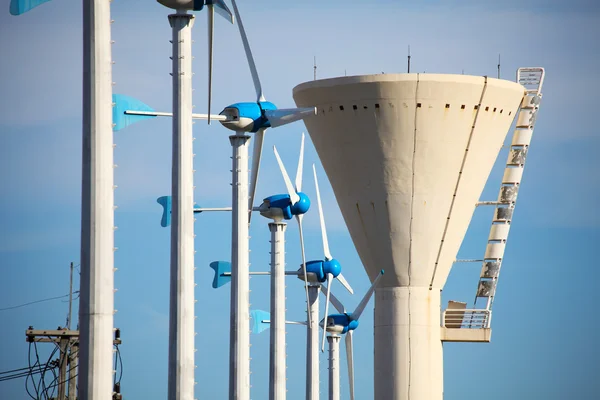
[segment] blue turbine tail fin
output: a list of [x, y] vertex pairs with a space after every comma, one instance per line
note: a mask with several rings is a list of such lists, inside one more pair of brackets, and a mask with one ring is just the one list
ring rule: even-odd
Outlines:
[[262, 310], [250, 310], [250, 316], [253, 320], [251, 329], [253, 334], [258, 334], [270, 327], [270, 323], [262, 321], [270, 321], [270, 313]]
[[[231, 263], [224, 261], [215, 261], [210, 263], [210, 267], [215, 271], [215, 275], [213, 280], [212, 287], [216, 289], [230, 282], [231, 280]], [[225, 275], [226, 272], [229, 275]]]
[[113, 125], [114, 123], [113, 131], [119, 131], [136, 122], [150, 118], [155, 118], [155, 116], [125, 114], [125, 111], [129, 110], [134, 111], [141, 111], [154, 112], [155, 110], [141, 101], [129, 96], [118, 94], [112, 94], [112, 100], [114, 104], [113, 109]]
[[172, 200], [171, 196], [162, 196], [157, 199], [157, 203], [159, 203], [163, 208], [163, 212], [161, 220], [161, 226], [163, 227], [167, 227], [169, 226], [171, 222], [171, 218]]
[[32, 9], [46, 2], [51, 0], [11, 0], [10, 7], [10, 14], [15, 16], [20, 15], [31, 10]]

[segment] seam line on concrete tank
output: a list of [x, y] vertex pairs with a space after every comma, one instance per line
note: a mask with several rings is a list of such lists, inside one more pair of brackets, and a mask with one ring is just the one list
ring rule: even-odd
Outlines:
[[[409, 233], [408, 270], [408, 283], [410, 287], [412, 269], [412, 238], [413, 218], [415, 187], [415, 172], [417, 133], [417, 124], [418, 108], [415, 106], [414, 123], [413, 145], [412, 166], [412, 174], [411, 193], [410, 214]], [[418, 98], [419, 82], [419, 74], [417, 73], [416, 85], [415, 90], [415, 101], [416, 103]]]
[[475, 128], [477, 125], [478, 118], [481, 111], [483, 100], [486, 92], [488, 81], [488, 77], [484, 75], [484, 83], [476, 114], [474, 118], [463, 158], [457, 179], [456, 184], [450, 206], [442, 237], [438, 251], [430, 284], [430, 290], [433, 286], [433, 283], [435, 279], [442, 250], [454, 207], [457, 193], [461, 182], [462, 174], [468, 155]]
[[[411, 217], [410, 219], [409, 234], [410, 239], [409, 248], [409, 262], [408, 273], [409, 277], [408, 298], [408, 349], [409, 347], [408, 356], [408, 362], [409, 366], [408, 371], [408, 383], [407, 387], [408, 391], [408, 400], [410, 400], [410, 393], [412, 365], [411, 334], [411, 290], [410, 286], [412, 267], [412, 230], [413, 218], [414, 202], [415, 180], [415, 169], [417, 134], [417, 124], [418, 108], [415, 108], [414, 123], [413, 148], [412, 171], [411, 203], [410, 213]], [[415, 90], [415, 103], [418, 99], [419, 81], [419, 75], [417, 72], [417, 78]]]

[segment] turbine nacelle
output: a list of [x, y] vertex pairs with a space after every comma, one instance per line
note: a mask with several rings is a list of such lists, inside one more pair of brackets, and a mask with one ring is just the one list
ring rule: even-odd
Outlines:
[[255, 133], [262, 129], [273, 128], [291, 123], [304, 118], [308, 116], [316, 114], [316, 108], [312, 107], [306, 108], [278, 109], [275, 104], [268, 101], [259, 101], [255, 102], [250, 102], [236, 103], [226, 107], [219, 115], [225, 116], [226, 120], [220, 121], [225, 128], [238, 132], [248, 132]]
[[216, 6], [215, 10], [225, 18], [231, 20], [232, 24], [234, 21], [233, 15], [231, 12], [222, 0], [157, 0], [158, 3], [166, 7], [179, 11], [179, 10], [192, 11], [201, 11], [205, 6]]
[[296, 203], [292, 203], [290, 195], [283, 194], [275, 195], [265, 198], [259, 208], [260, 214], [265, 217], [278, 221], [283, 219], [288, 220], [292, 219], [292, 217], [305, 214], [310, 209], [310, 201], [307, 195], [301, 192], [296, 192], [300, 199]]
[[[308, 261], [306, 264], [306, 269], [308, 281], [312, 283], [323, 283], [327, 281], [327, 274], [331, 274], [334, 278], [338, 278], [341, 273], [341, 265], [338, 260], [334, 259], [329, 260], [320, 260]], [[303, 275], [299, 273], [298, 278], [303, 280]], [[302, 267], [297, 271], [303, 272]]]
[[[326, 332], [334, 334], [344, 334], [350, 331], [354, 330], [358, 327], [359, 323], [358, 319], [353, 319], [351, 315], [345, 314], [332, 314], [327, 317], [326, 322]], [[320, 323], [321, 328], [324, 328], [325, 318]]]
[[202, 10], [205, 4], [204, 0], [157, 0], [157, 2], [165, 7], [177, 10], [185, 10], [198, 11]]
[[228, 118], [224, 121], [220, 121], [222, 125], [228, 129], [238, 132], [250, 132], [255, 133], [260, 129], [271, 127], [270, 121], [265, 114], [265, 110], [277, 110], [277, 107], [271, 102], [264, 101], [262, 102], [252, 102], [236, 103], [226, 107], [226, 108], [219, 114]]

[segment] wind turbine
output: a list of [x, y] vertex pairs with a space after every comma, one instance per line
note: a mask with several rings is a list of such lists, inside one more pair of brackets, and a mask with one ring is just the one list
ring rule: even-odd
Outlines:
[[310, 316], [308, 286], [308, 279], [305, 265], [306, 265], [304, 241], [302, 222], [303, 217], [310, 207], [310, 201], [307, 195], [301, 191], [302, 186], [304, 149], [305, 136], [302, 132], [300, 152], [294, 187], [275, 147], [273, 149], [275, 155], [286, 186], [288, 194], [281, 194], [272, 196], [265, 198], [259, 208], [260, 214], [265, 217], [277, 220], [289, 220], [294, 216], [298, 222], [302, 259], [302, 272], [304, 276], [308, 319], [310, 324]]
[[[250, 400], [249, 315], [249, 264], [248, 260], [249, 244], [249, 223], [257, 184], [264, 134], [267, 128], [281, 126], [301, 119], [307, 116], [316, 114], [316, 107], [280, 110], [272, 103], [266, 101], [264, 96], [256, 67], [236, 2], [232, 0], [232, 4], [257, 95], [256, 103], [237, 103], [225, 108], [220, 114], [228, 119], [220, 122], [227, 128], [235, 131], [235, 135], [229, 136], [233, 151], [232, 164], [232, 251], [231, 264], [232, 268], [230, 365], [229, 374], [230, 378], [229, 397], [239, 400]], [[256, 133], [255, 138], [250, 193], [248, 193], [248, 133]]]
[[194, 326], [194, 263], [193, 172], [192, 99], [192, 39], [191, 30], [194, 23], [194, 16], [187, 11], [198, 11], [208, 4], [209, 38], [209, 105], [211, 95], [210, 88], [212, 80], [212, 32], [215, 7], [233, 22], [230, 11], [221, 0], [208, 1], [200, 0], [157, 0], [164, 6], [177, 11], [168, 17], [172, 32], [173, 137], [172, 154], [172, 210], [170, 276], [169, 347], [168, 376], [168, 400], [194, 400], [195, 349], [194, 342], [195, 335]]
[[[331, 294], [331, 302], [340, 314], [327, 315], [320, 323], [324, 332], [331, 333], [328, 337], [329, 349], [329, 400], [340, 400], [339, 353], [339, 345], [340, 335], [345, 334], [345, 339], [348, 369], [348, 377], [350, 389], [350, 400], [354, 400], [354, 379], [353, 356], [353, 331], [359, 326], [359, 319], [370, 299], [380, 279], [384, 274], [384, 270], [381, 270], [357, 307], [353, 313], [347, 313], [341, 302]], [[329, 288], [327, 290], [329, 294]]]
[[[304, 245], [302, 229], [302, 217], [310, 207], [310, 201], [307, 195], [301, 192], [304, 149], [304, 132], [302, 135], [298, 165], [295, 183], [294, 187], [274, 145], [273, 150], [278, 162], [288, 193], [271, 196], [264, 199], [259, 209], [262, 216], [273, 220], [269, 225], [271, 236], [271, 297], [270, 301], [272, 318], [270, 336], [270, 361], [269, 384], [269, 400], [285, 400], [286, 392], [285, 333], [285, 234], [286, 224], [283, 220], [288, 220], [295, 216], [298, 222], [300, 233], [300, 240], [304, 267], [305, 263], [304, 254]], [[306, 297], [308, 306], [308, 290], [305, 282]], [[306, 281], [306, 272], [304, 268], [304, 275]]]
[[[337, 278], [340, 282], [349, 292], [353, 294], [353, 290], [343, 276], [341, 272], [341, 265], [338, 260], [334, 259], [332, 256], [329, 248], [327, 235], [318, 182], [315, 165], [313, 163], [313, 169], [316, 191], [322, 237], [324, 255], [325, 259], [324, 260], [312, 261], [308, 263], [307, 268], [309, 271], [315, 275], [319, 282], [323, 283], [323, 282], [327, 281], [327, 289], [325, 309], [325, 315], [328, 314], [329, 301], [332, 279]], [[324, 345], [326, 333], [324, 329], [321, 351], [324, 351]]]
[[[89, 400], [98, 400], [112, 397], [112, 369], [114, 293], [114, 184], [113, 139], [111, 125], [111, 109], [112, 79], [110, 2], [106, 0], [83, 0], [83, 75], [82, 174], [81, 241], [81, 281], [79, 314], [80, 318], [80, 341], [78, 385], [79, 397]], [[11, 0], [10, 14], [21, 15], [48, 0]]]
[[329, 248], [319, 190], [315, 167], [313, 163], [313, 169], [320, 219], [324, 254], [325, 260], [320, 260], [308, 261], [305, 268], [300, 268], [298, 276], [301, 280], [301, 269], [306, 269], [306, 276], [308, 280], [309, 308], [307, 331], [307, 360], [306, 387], [307, 399], [312, 400], [317, 400], [319, 397], [319, 330], [317, 324], [319, 308], [318, 297], [323, 283], [328, 281], [326, 311], [325, 315], [327, 315], [329, 300], [330, 289], [333, 278], [337, 278], [350, 293], [354, 293], [352, 289], [341, 273], [341, 265], [338, 260], [334, 259], [331, 255]]

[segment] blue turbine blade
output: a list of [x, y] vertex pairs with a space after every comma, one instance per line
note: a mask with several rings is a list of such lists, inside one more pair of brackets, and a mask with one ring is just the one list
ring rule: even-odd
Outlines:
[[113, 123], [114, 125], [113, 130], [118, 131], [136, 122], [150, 118], [156, 118], [153, 116], [145, 116], [124, 114], [126, 110], [136, 111], [145, 111], [152, 112], [155, 110], [144, 103], [132, 97], [113, 93], [112, 100], [114, 104], [113, 109]]
[[11, 0], [10, 7], [10, 14], [17, 16], [29, 11], [34, 8], [50, 0]]
[[171, 214], [172, 200], [171, 196], [163, 196], [159, 198], [158, 197], [157, 201], [163, 208], [163, 212], [161, 220], [161, 226], [163, 227], [167, 227], [170, 225], [171, 221]]
[[[212, 287], [216, 289], [230, 282], [231, 280], [231, 263], [224, 261], [215, 261], [210, 263], [210, 267], [215, 271], [215, 275], [213, 281]], [[230, 274], [224, 277], [224, 273], [228, 273]]]
[[253, 310], [249, 313], [253, 321], [252, 324], [252, 333], [258, 334], [270, 327], [270, 323], [261, 322], [265, 320], [270, 320], [270, 313], [262, 310]]

